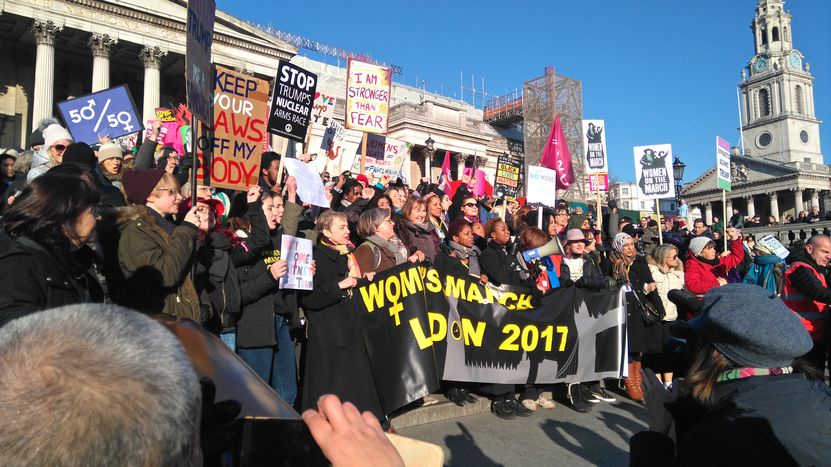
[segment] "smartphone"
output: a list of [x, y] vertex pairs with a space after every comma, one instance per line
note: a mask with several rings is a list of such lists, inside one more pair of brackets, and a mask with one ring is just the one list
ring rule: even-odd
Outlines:
[[275, 419], [245, 418], [236, 421], [237, 425], [233, 465], [241, 467], [248, 466], [298, 466], [323, 467], [331, 465], [313, 438], [308, 428], [302, 420], [292, 419]]

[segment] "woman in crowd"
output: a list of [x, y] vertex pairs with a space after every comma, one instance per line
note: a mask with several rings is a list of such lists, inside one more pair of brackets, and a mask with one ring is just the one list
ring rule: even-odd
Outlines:
[[783, 283], [783, 268], [785, 263], [783, 259], [773, 253], [766, 245], [757, 243], [753, 247], [753, 262], [748, 269], [744, 278], [743, 283], [756, 285], [763, 288], [772, 294], [781, 294]]
[[86, 245], [94, 230], [98, 219], [97, 206], [100, 198], [97, 188], [89, 172], [78, 166], [70, 165], [55, 168], [30, 183], [3, 216], [0, 237], [0, 325], [10, 320], [36, 311], [70, 304], [103, 301], [103, 290], [97, 279], [92, 253]]
[[[661, 325], [667, 327], [678, 318], [678, 310], [676, 306], [668, 297], [669, 291], [684, 289], [684, 270], [677, 246], [670, 244], [665, 244], [657, 247], [647, 259], [650, 271], [657, 287], [657, 291], [665, 310], [666, 314], [662, 321]], [[659, 373], [659, 377], [664, 384], [668, 386], [672, 381], [672, 362], [668, 360], [665, 352], [654, 364], [650, 362], [649, 366], [664, 366], [663, 372]]]
[[440, 240], [433, 223], [428, 220], [427, 206], [424, 200], [416, 196], [409, 196], [402, 209], [402, 216], [400, 217], [397, 225], [400, 239], [406, 247], [408, 252], [419, 252], [427, 259], [432, 262], [435, 258], [439, 250]]
[[727, 229], [729, 252], [717, 255], [715, 242], [706, 237], [695, 237], [690, 242], [687, 255], [687, 259], [684, 266], [685, 272], [685, 283], [687, 290], [692, 293], [701, 296], [712, 288], [722, 286], [727, 283], [728, 271], [740, 264], [744, 258], [744, 248], [741, 235], [737, 229], [731, 227]]
[[507, 250], [510, 242], [510, 232], [506, 223], [497, 218], [489, 220], [485, 228], [485, 232], [489, 244], [479, 256], [479, 261], [482, 271], [494, 285], [498, 286], [504, 284], [522, 287], [528, 287], [527, 274], [520, 265], [516, 254], [512, 254]]
[[436, 269], [443, 274], [459, 277], [473, 276], [483, 283], [487, 283], [489, 279], [481, 270], [478, 259], [480, 251], [474, 244], [474, 234], [470, 224], [465, 218], [459, 218], [450, 223], [448, 230], [447, 251], [441, 251], [437, 256], [434, 264]]
[[657, 291], [657, 286], [651, 274], [646, 260], [638, 254], [631, 236], [622, 232], [616, 235], [613, 241], [613, 250], [609, 256], [609, 270], [604, 272], [626, 289], [626, 303], [629, 362], [628, 378], [624, 380], [627, 393], [632, 400], [643, 401], [640, 372], [642, 359], [644, 354], [662, 351], [669, 337], [666, 328], [659, 324], [648, 324], [643, 316], [642, 307], [652, 305], [659, 313], [663, 312], [663, 305]]
[[123, 155], [121, 148], [114, 144], [110, 143], [106, 143], [101, 146], [97, 152], [97, 157], [101, 173], [114, 187], [121, 188], [121, 182]]
[[416, 250], [412, 255], [408, 255], [408, 248], [396, 237], [390, 211], [384, 209], [376, 208], [365, 211], [360, 217], [358, 224], [358, 234], [366, 240], [354, 252], [355, 258], [362, 273], [378, 273], [408, 261], [415, 262], [424, 260], [425, 255], [421, 252]]
[[[708, 291], [702, 301], [702, 313], [689, 324], [693, 332], [689, 340], [700, 342], [697, 354], [686, 378], [673, 382], [671, 395], [650, 371], [644, 372], [647, 407], [650, 418], [649, 430], [634, 435], [630, 447], [630, 466], [687, 465], [693, 466], [714, 465], [802, 465], [806, 466], [827, 465], [831, 454], [831, 389], [820, 381], [813, 381], [805, 374], [811, 371], [800, 358], [812, 348], [812, 339], [795, 314], [788, 309], [781, 300], [759, 287], [739, 284], [731, 284]], [[674, 441], [668, 435], [674, 423]]]
[[2, 192], [5, 193], [9, 187], [14, 181], [16, 178], [14, 167], [18, 155], [16, 150], [10, 149], [0, 149], [0, 173], [2, 180]]
[[[540, 258], [531, 262], [523, 262], [525, 265], [525, 269], [529, 271], [530, 280], [534, 283], [539, 293], [544, 294], [551, 290], [560, 286], [559, 278], [561, 275], [562, 254], [553, 254], [549, 256]], [[520, 248], [520, 252], [526, 251], [542, 247], [550, 241], [550, 237], [544, 232], [536, 227], [529, 226], [524, 228], [519, 236]]]
[[425, 198], [427, 214], [429, 221], [433, 226], [440, 243], [446, 240], [448, 224], [446, 220], [446, 214], [443, 208], [442, 197], [447, 197], [447, 195], [440, 196], [436, 194], [430, 193]]
[[32, 165], [26, 180], [30, 181], [43, 174], [50, 169], [62, 163], [63, 158], [63, 154], [69, 145], [73, 143], [73, 139], [68, 131], [57, 123], [52, 123], [43, 130], [44, 145], [34, 154]]
[[119, 220], [121, 232], [118, 248], [118, 262], [125, 279], [123, 305], [141, 311], [152, 313], [163, 313], [200, 322], [199, 298], [188, 275], [190, 268], [194, 242], [199, 234], [197, 226], [201, 224], [201, 215], [196, 212], [196, 207], [191, 208], [177, 226], [168, 217], [177, 214], [181, 198], [178, 184], [173, 176], [159, 169], [129, 171], [124, 174], [123, 183], [128, 201], [135, 205], [122, 211]]
[[384, 419], [384, 412], [376, 390], [367, 354], [364, 347], [359, 318], [353, 311], [349, 299], [358, 280], [364, 277], [353, 252], [347, 218], [344, 214], [326, 210], [318, 219], [316, 226], [319, 240], [314, 252], [317, 271], [314, 277], [314, 290], [301, 296], [300, 301], [308, 320], [308, 341], [305, 368], [302, 409], [316, 408], [318, 399], [325, 394], [336, 394], [341, 400], [351, 402], [361, 411], [369, 411], [379, 419]]

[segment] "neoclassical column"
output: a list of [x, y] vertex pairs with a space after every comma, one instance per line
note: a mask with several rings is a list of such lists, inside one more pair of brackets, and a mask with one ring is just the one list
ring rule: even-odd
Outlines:
[[93, 56], [92, 85], [92, 93], [109, 88], [110, 74], [109, 59], [111, 47], [118, 41], [112, 38], [107, 34], [94, 34], [89, 37], [88, 44]]
[[774, 217], [777, 221], [781, 223], [783, 219], [780, 219], [780, 216], [778, 202], [778, 196], [776, 191], [767, 194], [770, 196], [770, 215]]
[[820, 206], [819, 199], [819, 190], [815, 189], [811, 189], [811, 204], [808, 208], [818, 207]]
[[139, 56], [144, 65], [144, 76], [143, 105], [142, 109], [143, 115], [143, 123], [155, 119], [155, 109], [159, 107], [160, 95], [160, 68], [161, 60], [167, 55], [167, 51], [164, 51], [157, 47], [144, 46], [139, 52]]
[[725, 212], [723, 214], [724, 219], [722, 220], [727, 223], [732, 215], [732, 199], [729, 197], [727, 197], [726, 200]]
[[747, 218], [751, 218], [755, 216], [755, 207], [754, 200], [752, 195], [745, 197], [747, 204], [747, 211], [746, 216]]
[[800, 188], [793, 189], [794, 193], [794, 203], [795, 209], [793, 217], [796, 219], [800, 211], [804, 209], [802, 197], [802, 189]]
[[705, 224], [709, 226], [713, 223], [713, 219], [712, 204], [711, 202], [704, 202], [705, 214]]
[[454, 156], [457, 166], [457, 179], [461, 179], [463, 175], [464, 171], [464, 167], [465, 161], [467, 156], [461, 153]]
[[36, 55], [32, 117], [33, 121], [32, 127], [36, 128], [42, 118], [51, 117], [53, 113], [54, 85], [54, 42], [56, 33], [62, 30], [62, 26], [57, 26], [51, 21], [34, 20], [32, 29], [36, 42]]

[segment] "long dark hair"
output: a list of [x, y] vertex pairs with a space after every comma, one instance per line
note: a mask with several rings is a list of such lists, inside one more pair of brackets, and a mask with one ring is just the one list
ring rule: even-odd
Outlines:
[[96, 206], [100, 200], [99, 190], [89, 170], [76, 164], [61, 164], [51, 169], [44, 174], [32, 180], [15, 201], [4, 213], [2, 221], [2, 229], [13, 238], [27, 236], [46, 247], [59, 250], [72, 248], [70, 238], [75, 236], [75, 221], [85, 210]]

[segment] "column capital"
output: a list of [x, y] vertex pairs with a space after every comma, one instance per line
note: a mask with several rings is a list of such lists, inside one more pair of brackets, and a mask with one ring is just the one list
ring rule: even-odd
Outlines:
[[455, 162], [460, 163], [464, 163], [469, 155], [463, 153], [459, 153], [453, 156], [452, 156]]
[[753, 195], [744, 195], [743, 198], [748, 202], [754, 202], [754, 198]]
[[160, 69], [161, 60], [166, 56], [168, 52], [163, 50], [158, 47], [144, 45], [139, 52], [139, 57], [142, 61], [145, 68], [153, 68]]
[[54, 45], [55, 35], [64, 28], [61, 26], [57, 26], [52, 20], [39, 20], [35, 19], [32, 25], [31, 30], [34, 35], [36, 40], [36, 44], [41, 44]]
[[774, 198], [778, 197], [778, 194], [776, 190], [769, 192], [765, 193], [769, 196]]
[[107, 34], [99, 34], [93, 33], [88, 40], [88, 45], [94, 57], [100, 57], [109, 58], [110, 50], [113, 45], [117, 43], [117, 39], [112, 38]]

